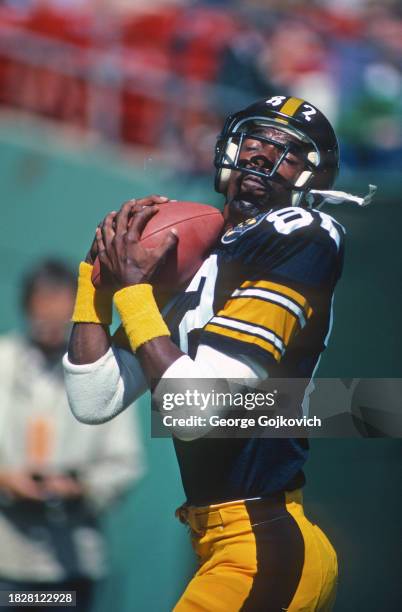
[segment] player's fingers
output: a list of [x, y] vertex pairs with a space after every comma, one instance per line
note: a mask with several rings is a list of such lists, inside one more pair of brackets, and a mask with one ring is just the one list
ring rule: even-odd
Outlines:
[[124, 203], [117, 214], [115, 218], [115, 233], [121, 235], [127, 231], [128, 221], [130, 215], [132, 210], [132, 203], [133, 202], [129, 201]]
[[101, 263], [106, 263], [108, 260], [101, 227], [96, 228], [96, 233], [95, 237], [97, 245], [97, 249], [98, 257]]
[[[143, 208], [147, 206], [153, 206], [166, 203], [170, 199], [166, 196], [162, 196], [154, 194], [154, 195], [147, 196], [142, 198], [134, 199], [131, 200], [131, 216], [132, 216], [142, 211]], [[129, 222], [131, 222], [131, 218]]]
[[132, 205], [129, 221], [130, 225], [133, 216], [139, 212], [141, 212], [144, 207], [157, 205], [164, 204], [168, 202], [173, 202], [178, 200], [171, 200], [166, 196], [156, 195], [153, 195], [142, 198], [136, 199], [131, 200]]
[[104, 220], [102, 224], [101, 230], [104, 246], [107, 252], [109, 252], [115, 235], [114, 222], [117, 212], [113, 211], [107, 215]]
[[136, 206], [137, 207], [156, 205], [162, 204], [168, 202], [169, 200], [168, 196], [164, 196], [157, 194], [152, 194], [154, 195], [145, 196], [145, 197], [133, 200], [132, 201]]
[[102, 233], [106, 226], [114, 231], [115, 227], [115, 220], [117, 215], [117, 211], [112, 211], [106, 215], [103, 220], [99, 223], [97, 227], [101, 229]]
[[159, 260], [163, 261], [166, 257], [170, 251], [174, 250], [177, 246], [179, 240], [177, 230], [173, 227], [165, 237], [161, 244], [153, 249], [154, 256]]
[[[88, 263], [93, 263], [97, 255], [97, 243], [96, 230], [94, 236], [94, 237], [89, 251], [87, 257], [86, 261], [88, 261]], [[98, 223], [97, 228], [101, 229], [103, 222], [103, 220]]]
[[145, 207], [133, 217], [133, 219], [129, 227], [126, 237], [129, 242], [136, 242], [139, 240], [142, 233], [146, 225], [151, 218], [157, 213], [159, 209], [155, 206], [149, 206]]

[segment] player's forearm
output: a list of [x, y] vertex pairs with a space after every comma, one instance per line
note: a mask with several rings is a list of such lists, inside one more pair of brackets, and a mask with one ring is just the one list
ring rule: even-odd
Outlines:
[[113, 294], [112, 290], [99, 288], [95, 288], [92, 282], [92, 276], [93, 266], [86, 262], [81, 262], [79, 269], [77, 294], [72, 319], [74, 326], [70, 338], [68, 349], [68, 356], [71, 363], [76, 364], [84, 364], [93, 363], [106, 354], [111, 344], [109, 329], [112, 319], [112, 300]]
[[143, 371], [152, 389], [155, 384], [163, 375], [170, 366], [178, 359], [184, 355], [184, 354], [171, 340], [167, 335], [162, 337], [158, 337], [147, 342], [138, 348], [136, 355], [140, 361]]
[[184, 355], [182, 351], [170, 340], [170, 332], [160, 312], [154, 297], [151, 285], [144, 283], [125, 287], [114, 294], [114, 302], [118, 311], [132, 351], [136, 354], [141, 364], [143, 372], [152, 386], [175, 361]]
[[111, 345], [110, 335], [108, 326], [94, 323], [75, 323], [72, 330], [68, 347], [68, 357], [70, 362], [74, 364], [86, 364], [93, 363], [107, 353]]

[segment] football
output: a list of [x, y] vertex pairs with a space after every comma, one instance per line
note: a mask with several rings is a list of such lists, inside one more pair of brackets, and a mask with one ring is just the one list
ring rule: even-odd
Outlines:
[[[152, 280], [153, 284], [158, 288], [165, 290], [177, 289], [183, 287], [195, 274], [215, 244], [222, 230], [224, 222], [221, 212], [212, 206], [195, 202], [183, 201], [170, 201], [165, 204], [161, 204], [158, 211], [147, 224], [141, 236], [141, 242], [145, 248], [153, 248], [159, 245], [169, 231], [174, 228], [177, 230], [178, 238], [177, 248], [169, 254], [165, 261]], [[96, 258], [92, 274], [92, 281], [95, 287], [99, 287], [102, 281], [99, 260]]]

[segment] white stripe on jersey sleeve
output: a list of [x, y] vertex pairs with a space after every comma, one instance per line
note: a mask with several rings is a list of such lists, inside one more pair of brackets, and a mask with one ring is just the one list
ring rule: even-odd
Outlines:
[[283, 296], [265, 289], [249, 287], [251, 288], [239, 289], [235, 290], [232, 294], [233, 297], [258, 297], [266, 300], [267, 301], [276, 303], [285, 307], [289, 310], [297, 317], [302, 328], [306, 325], [306, 320], [304, 312], [295, 302]]
[[215, 316], [210, 320], [209, 324], [214, 324], [221, 325], [224, 327], [233, 329], [243, 331], [252, 335], [261, 336], [266, 339], [277, 348], [278, 351], [283, 355], [285, 352], [285, 346], [282, 340], [273, 332], [263, 327], [248, 323], [239, 321], [222, 316]]

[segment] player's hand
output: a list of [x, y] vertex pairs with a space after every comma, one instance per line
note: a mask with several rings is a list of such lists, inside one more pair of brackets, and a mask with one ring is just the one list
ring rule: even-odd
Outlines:
[[[136, 199], [134, 198], [126, 202], [121, 206], [127, 206], [130, 210], [129, 216], [133, 215], [135, 212], [139, 212], [144, 206], [150, 206], [165, 203], [169, 201], [169, 197], [153, 194], [155, 195], [146, 196], [142, 198]], [[91, 265], [94, 265], [95, 260], [98, 255], [98, 245], [97, 238], [95, 233], [91, 246], [85, 258], [85, 262]], [[102, 221], [98, 224], [97, 228], [102, 228]], [[117, 215], [116, 210], [111, 213]]]
[[5, 470], [0, 473], [0, 490], [13, 499], [37, 501], [43, 501], [45, 498], [41, 486], [32, 476], [32, 475], [23, 471], [15, 470]]
[[137, 199], [133, 199], [123, 204], [122, 209], [125, 204], [131, 203], [133, 213], [140, 211], [143, 207], [148, 206], [158, 205], [166, 203], [171, 200], [166, 196], [162, 196], [154, 194], [155, 195], [146, 196], [142, 198]]
[[134, 202], [128, 202], [124, 204], [116, 216], [112, 213], [106, 216], [101, 228], [96, 231], [98, 254], [100, 261], [112, 276], [115, 283], [118, 288], [143, 283], [149, 283], [157, 270], [163, 263], [169, 251], [177, 245], [177, 235], [172, 231], [168, 234], [163, 242], [157, 247], [151, 249], [143, 247], [140, 242], [141, 235], [147, 223], [158, 211], [157, 203], [163, 204], [169, 200], [159, 196], [150, 196]]
[[[98, 248], [96, 236], [96, 231], [90, 248], [85, 258], [85, 262], [91, 265], [94, 265], [95, 260], [98, 254]], [[97, 229], [102, 226], [102, 222], [100, 222], [97, 227]]]

